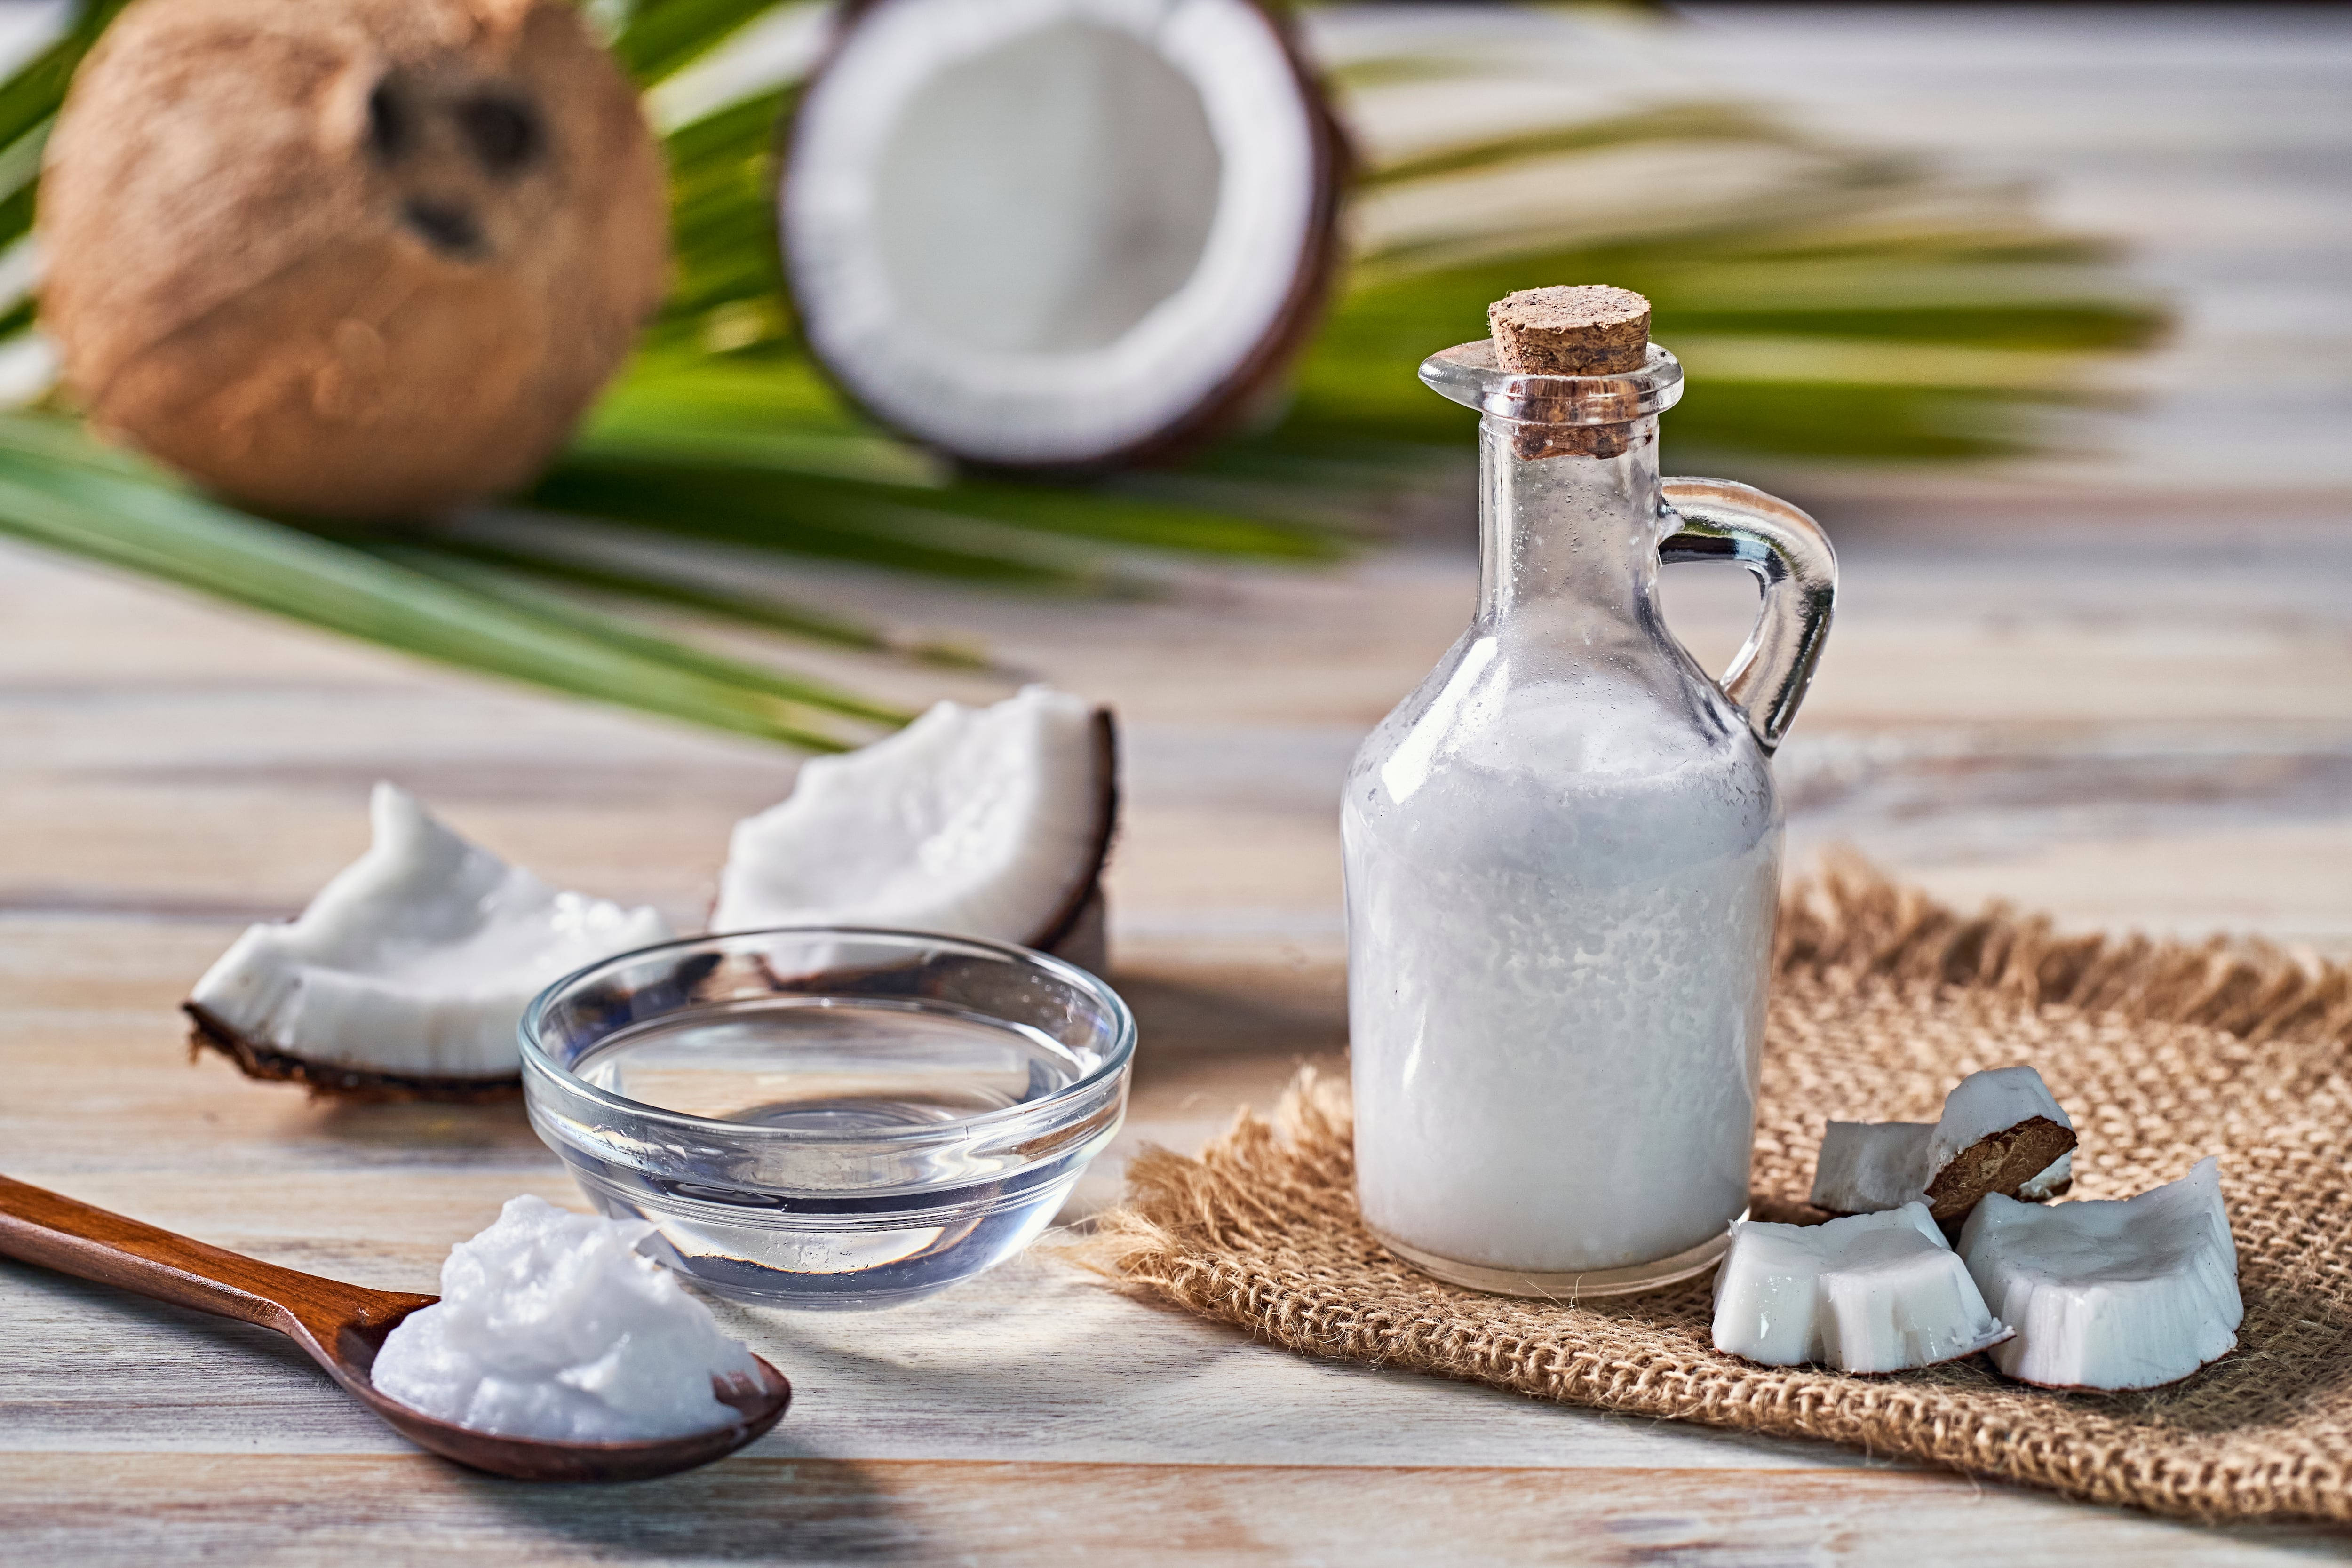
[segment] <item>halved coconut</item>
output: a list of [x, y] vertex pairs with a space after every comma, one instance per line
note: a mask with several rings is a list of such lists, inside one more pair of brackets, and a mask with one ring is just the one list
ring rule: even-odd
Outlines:
[[1999, 1370], [2016, 1380], [2051, 1387], [2114, 1390], [2150, 1388], [2179, 1381], [2234, 1349], [2243, 1313], [2234, 1247], [2213, 1158], [2207, 1158], [2179, 1181], [2124, 1200], [2082, 1201], [2039, 1206], [1989, 1194], [1963, 1227], [1959, 1251], [1984, 1296], [2017, 1331], [2017, 1337], [1992, 1354]]
[[1858, 1215], [1810, 1226], [1740, 1221], [1716, 1280], [1715, 1348], [1766, 1365], [1823, 1363], [1853, 1373], [1885, 1373], [1925, 1366], [1974, 1353], [2008, 1338], [2011, 1331], [1994, 1318], [1959, 1257], [1952, 1251], [1922, 1202], [1879, 1213]]
[[1958, 1222], [1989, 1192], [2036, 1201], [2063, 1194], [2071, 1184], [2071, 1153], [2076, 1141], [2070, 1121], [2034, 1068], [2021, 1066], [1969, 1074], [1949, 1093], [1937, 1123], [1829, 1123], [1819, 1155], [1811, 1202], [1838, 1215], [1877, 1212], [1925, 1198], [1937, 1221]]
[[500, 1097], [520, 1089], [518, 1025], [529, 999], [551, 981], [604, 957], [668, 939], [672, 932], [660, 913], [557, 889], [453, 834], [405, 792], [380, 782], [372, 797], [373, 845], [331, 881], [296, 921], [251, 926], [198, 982], [184, 1009], [195, 1023], [192, 1044], [221, 1050], [252, 1077], [302, 1081], [315, 1092], [362, 1097], [464, 1100]]
[[885, 422], [953, 454], [987, 465], [1054, 468], [1167, 456], [1216, 434], [1254, 411], [1308, 336], [1335, 268], [1342, 143], [1323, 96], [1277, 18], [1255, 0], [867, 0], [845, 7], [831, 53], [804, 88], [791, 129], [780, 203], [787, 281], [809, 346], [845, 389]]
[[942, 700], [902, 731], [851, 753], [810, 760], [785, 801], [736, 826], [711, 921], [715, 931], [816, 924], [879, 926], [1003, 941], [1057, 952], [1092, 968], [1103, 962], [1099, 874], [1109, 851], [1117, 814], [1115, 728], [1109, 712], [1040, 684], [983, 710]]

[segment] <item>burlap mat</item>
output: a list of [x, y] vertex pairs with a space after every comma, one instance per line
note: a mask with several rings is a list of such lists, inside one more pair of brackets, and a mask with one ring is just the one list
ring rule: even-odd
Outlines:
[[1353, 1196], [1347, 1085], [1302, 1072], [1269, 1122], [1248, 1113], [1196, 1160], [1152, 1150], [1130, 1165], [1126, 1205], [1101, 1219], [1087, 1255], [1125, 1286], [1300, 1351], [1456, 1377], [1617, 1412], [1831, 1440], [2115, 1503], [2204, 1519], [2301, 1516], [2352, 1520], [2352, 1090], [2346, 1070], [2352, 999], [2347, 970], [2249, 942], [2189, 948], [2136, 938], [2055, 939], [2049, 921], [1998, 908], [1969, 920], [1846, 863], [1785, 898], [1754, 1167], [1759, 1215], [1801, 1219], [1824, 1120], [1933, 1120], [1947, 1089], [1962, 1073], [2025, 1061], [2040, 1068], [2080, 1130], [2074, 1195], [2121, 1197], [2182, 1176], [2200, 1155], [2219, 1154], [2247, 1309], [2237, 1353], [2171, 1389], [2117, 1395], [2058, 1394], [2005, 1383], [1979, 1359], [1885, 1378], [1755, 1366], [1712, 1351], [1710, 1281], [1590, 1306], [1508, 1300], [1440, 1286], [1394, 1260], [1360, 1227]]

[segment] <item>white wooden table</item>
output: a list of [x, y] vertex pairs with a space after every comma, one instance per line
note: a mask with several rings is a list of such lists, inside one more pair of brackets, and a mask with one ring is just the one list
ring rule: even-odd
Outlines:
[[[409, 1449], [270, 1335], [0, 1263], [0, 1562], [1162, 1562], [2231, 1563], [2352, 1554], [2352, 1538], [2316, 1530], [2202, 1531], [1811, 1447], [1632, 1422], [1381, 1371], [1308, 1362], [1114, 1294], [1035, 1254], [966, 1288], [887, 1315], [721, 1312], [801, 1390], [786, 1422], [746, 1453], [698, 1474], [623, 1489], [534, 1489], [466, 1474]], [[520, 1191], [580, 1202], [514, 1108], [323, 1107], [185, 1055], [174, 1004], [245, 921], [289, 913], [363, 844], [366, 788], [385, 776], [415, 789], [462, 829], [561, 883], [696, 916], [735, 817], [780, 795], [791, 767], [778, 753], [496, 688], [0, 548], [0, 1171], [226, 1246], [373, 1285], [427, 1290], [444, 1252]], [[1847, 585], [1823, 677], [1780, 763], [1797, 848], [1846, 839], [1949, 898], [2006, 894], [2078, 921], [2245, 931], [2352, 951], [2352, 466], [2338, 450], [2247, 494], [2180, 469], [2152, 485], [2093, 462], [2006, 477], [1807, 479], [1842, 545]], [[1129, 815], [1112, 879], [1116, 972], [1145, 1026], [1130, 1126], [1072, 1211], [1112, 1198], [1122, 1155], [1144, 1139], [1191, 1148], [1307, 1061], [1344, 1049], [1334, 794], [1354, 743], [1459, 629], [1475, 573], [1458, 540], [1432, 540], [1326, 574], [1204, 574], [1169, 604], [1071, 607], [827, 573], [823, 589], [899, 622], [982, 633], [1010, 660], [1118, 707], [1127, 726]], [[1676, 622], [1712, 663], [1735, 643], [1746, 610], [1738, 584], [1701, 577], [1674, 584]], [[933, 677], [859, 668], [868, 685], [936, 691]], [[2307, 224], [2305, 297], [2333, 298]], [[2313, 47], [2292, 37], [2273, 50], [2290, 89]], [[1729, 17], [1768, 42], [1807, 21]], [[2068, 165], [2076, 200], [2099, 198], [2098, 170]], [[2171, 374], [2203, 364], [2199, 316]], [[1837, 34], [1865, 57], [1871, 23], [1864, 13]], [[2352, 406], [2341, 374], [2310, 395]]]

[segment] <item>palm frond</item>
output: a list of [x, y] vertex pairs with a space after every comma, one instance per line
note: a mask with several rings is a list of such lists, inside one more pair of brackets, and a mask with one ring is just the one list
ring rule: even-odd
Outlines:
[[404, 548], [498, 569], [520, 576], [583, 589], [604, 596], [685, 609], [713, 619], [861, 652], [890, 654], [947, 668], [986, 671], [994, 668], [985, 658], [970, 648], [935, 639], [900, 637], [871, 623], [772, 595], [755, 596], [699, 586], [661, 572], [596, 564], [577, 555], [555, 553], [453, 533], [438, 533], [403, 541]]
[[[780, 274], [775, 140], [813, 46], [813, 0], [600, 0], [616, 55], [658, 106], [671, 178], [674, 283], [636, 357], [522, 504], [559, 524], [362, 538], [246, 515], [41, 415], [0, 416], [0, 532], [443, 662], [674, 719], [820, 749], [850, 743], [904, 715], [796, 672], [700, 647], [670, 627], [678, 615], [880, 657], [985, 667], [985, 656], [784, 598], [641, 564], [680, 544], [917, 573], [1025, 593], [1146, 592], [1169, 561], [1217, 558], [1306, 564], [1332, 558], [1463, 451], [1472, 416], [1420, 388], [1412, 369], [1432, 349], [1482, 334], [1487, 300], [1533, 282], [1606, 279], [1650, 296], [1659, 335], [1691, 365], [1692, 388], [1674, 424], [1676, 445], [1798, 457], [1938, 461], [2032, 448], [2045, 409], [2100, 395], [2098, 369], [2160, 331], [2163, 310], [2117, 273], [2104, 246], [2042, 225], [2018, 191], [1954, 180], [1920, 160], [1825, 142], [1753, 106], [1697, 100], [1664, 77], [1636, 91], [1643, 25], [1489, 7], [1302, 11], [1360, 153], [1345, 286], [1297, 373], [1286, 416], [1171, 469], [1055, 485], [972, 475], [879, 427], [845, 401], [805, 353]], [[0, 250], [31, 229], [42, 148], [72, 73], [123, 0], [90, 0], [0, 85]], [[31, 300], [9, 298], [0, 263], [0, 339], [33, 326]]]
[[65, 420], [22, 414], [0, 416], [0, 531], [226, 600], [458, 667], [494, 673], [599, 700], [724, 730], [815, 749], [840, 749], [859, 738], [835, 716], [893, 724], [904, 716], [847, 693], [723, 660], [572, 607], [507, 592], [484, 592], [448, 574], [420, 572], [379, 553], [220, 506], [118, 451], [98, 447]]

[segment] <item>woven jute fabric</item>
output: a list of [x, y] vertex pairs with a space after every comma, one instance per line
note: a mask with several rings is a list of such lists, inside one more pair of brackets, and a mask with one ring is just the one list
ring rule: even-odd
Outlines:
[[1485, 1295], [1433, 1282], [1391, 1256], [1362, 1228], [1353, 1197], [1350, 1105], [1345, 1083], [1303, 1072], [1269, 1120], [1247, 1113], [1196, 1159], [1154, 1149], [1129, 1166], [1128, 1196], [1084, 1244], [1088, 1259], [1126, 1287], [1303, 1352], [1444, 1375], [1611, 1411], [1826, 1440], [2053, 1489], [2080, 1498], [2197, 1518], [2352, 1517], [2352, 986], [2345, 968], [2256, 943], [2169, 944], [2136, 937], [2057, 937], [2049, 921], [2000, 907], [1970, 919], [1848, 862], [1791, 889], [1782, 906], [1756, 1151], [1753, 1201], [1758, 1217], [1801, 1220], [1825, 1119], [1932, 1121], [1961, 1074], [2024, 1062], [2039, 1068], [2078, 1127], [2074, 1196], [2123, 1197], [2184, 1175], [2200, 1156], [2218, 1154], [2247, 1307], [2237, 1352], [2179, 1385], [2126, 1394], [2060, 1394], [2007, 1383], [1980, 1358], [1887, 1377], [1760, 1367], [1712, 1350], [1710, 1281], [1601, 1302], [1559, 1303]]

